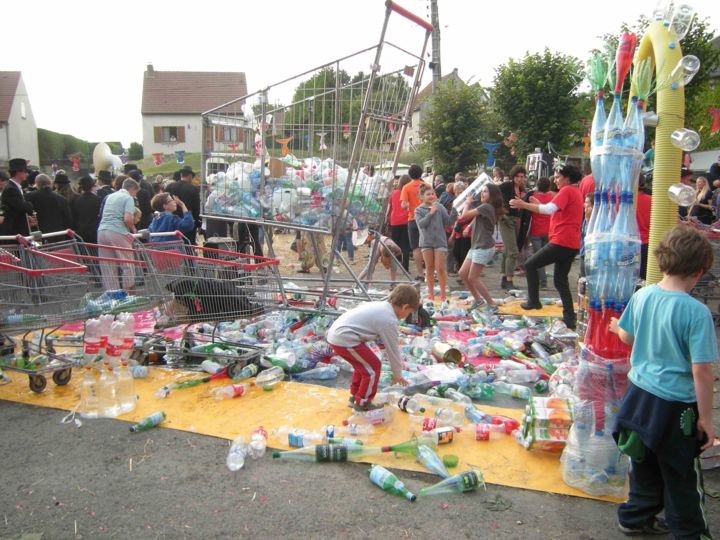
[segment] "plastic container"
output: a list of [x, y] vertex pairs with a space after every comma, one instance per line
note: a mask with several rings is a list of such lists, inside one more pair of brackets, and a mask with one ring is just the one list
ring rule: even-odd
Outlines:
[[79, 410], [81, 417], [91, 419], [99, 418], [101, 416], [100, 409], [100, 399], [98, 393], [98, 384], [91, 366], [87, 365], [84, 370], [83, 379], [81, 386], [81, 401]]
[[259, 373], [256, 378], [256, 385], [264, 389], [268, 389], [280, 383], [285, 378], [285, 373], [281, 367], [277, 366], [272, 367]]
[[83, 340], [83, 348], [84, 360], [86, 364], [95, 360], [100, 353], [101, 339], [101, 321], [97, 319], [89, 319], [85, 325], [85, 332]]
[[241, 469], [244, 465], [246, 456], [248, 453], [248, 446], [243, 437], [239, 435], [232, 443], [226, 459], [226, 465], [230, 471], [235, 472]]
[[267, 445], [268, 432], [261, 426], [252, 431], [247, 453], [253, 459], [260, 459], [265, 453]]
[[118, 397], [118, 383], [117, 376], [113, 371], [112, 367], [105, 363], [104, 367], [98, 380], [98, 392], [100, 403], [100, 414], [102, 417], [111, 418], [118, 416], [120, 409]]
[[135, 389], [134, 378], [127, 365], [124, 361], [117, 374], [118, 388], [118, 399], [120, 411], [120, 415], [132, 411], [136, 408], [137, 400]]
[[111, 323], [110, 332], [107, 343], [106, 350], [106, 357], [108, 362], [111, 367], [119, 367], [121, 360], [123, 351], [125, 326], [123, 322], [119, 321], [115, 321]]

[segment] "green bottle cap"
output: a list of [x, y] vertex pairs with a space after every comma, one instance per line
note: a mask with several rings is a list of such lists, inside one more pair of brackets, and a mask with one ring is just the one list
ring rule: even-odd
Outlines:
[[275, 459], [280, 457], [280, 452], [276, 451], [275, 450], [272, 454], [272, 458], [274, 458]]
[[455, 455], [450, 454], [443, 456], [442, 460], [444, 465], [447, 467], [452, 468], [456, 467], [458, 464], [459, 458]]

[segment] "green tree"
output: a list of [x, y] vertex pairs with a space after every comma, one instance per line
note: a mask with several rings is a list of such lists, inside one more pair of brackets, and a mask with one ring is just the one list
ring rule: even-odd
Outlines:
[[481, 144], [483, 140], [497, 140], [497, 135], [491, 135], [492, 131], [488, 124], [489, 114], [483, 98], [480, 86], [469, 86], [450, 81], [439, 87], [438, 92], [432, 96], [428, 110], [428, 114], [421, 127], [421, 138], [426, 141], [423, 145], [423, 150], [427, 149], [433, 158], [433, 167], [436, 172], [448, 178], [459, 172], [463, 172], [475, 167], [478, 163], [483, 162], [486, 152]]
[[700, 90], [696, 92], [692, 100], [687, 100], [686, 107], [686, 125], [690, 128], [698, 132], [701, 138], [701, 143], [697, 151], [710, 150], [720, 147], [720, 130], [713, 134], [710, 131], [713, 119], [707, 109], [720, 107], [720, 84], [714, 84], [709, 81], [704, 81]]
[[133, 141], [130, 145], [128, 152], [128, 159], [132, 161], [138, 161], [144, 158], [144, 153], [142, 144]]
[[497, 68], [491, 95], [493, 107], [502, 122], [502, 127], [515, 133], [517, 153], [522, 156], [530, 152], [536, 147], [544, 147], [549, 142], [560, 152], [565, 152], [583, 131], [579, 106], [580, 99], [575, 89], [582, 78], [580, 61], [574, 57], [552, 52], [546, 48], [543, 53], [527, 54], [520, 62], [510, 58], [508, 63]]

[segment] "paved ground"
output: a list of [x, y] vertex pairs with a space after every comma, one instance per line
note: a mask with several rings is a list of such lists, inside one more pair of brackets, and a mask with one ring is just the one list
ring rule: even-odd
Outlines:
[[[269, 455], [232, 474], [224, 466], [229, 441], [162, 428], [139, 434], [129, 434], [127, 423], [113, 420], [86, 421], [81, 428], [59, 424], [65, 412], [0, 401], [0, 480], [0, 538], [48, 539], [103, 538], [135, 539], [186, 538], [441, 538], [604, 539], [623, 538], [616, 528], [614, 504], [490, 485], [485, 492], [434, 498], [412, 504], [385, 494], [367, 481], [367, 464], [314, 464], [272, 463]], [[414, 492], [434, 481], [430, 475], [400, 471], [399, 476]], [[707, 505], [712, 530], [720, 531], [720, 516], [717, 499], [709, 498]], [[706, 486], [713, 491], [720, 491], [720, 472], [706, 473]], [[492, 266], [487, 272], [488, 283], [499, 296], [500, 276]]]

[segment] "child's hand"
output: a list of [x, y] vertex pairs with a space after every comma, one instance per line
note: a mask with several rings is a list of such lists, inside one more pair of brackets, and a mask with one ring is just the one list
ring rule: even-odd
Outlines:
[[437, 207], [438, 205], [439, 204], [435, 203], [431, 206], [430, 213], [431, 214], [433, 214], [437, 212]]
[[713, 425], [711, 420], [707, 420], [701, 417], [697, 422], [697, 436], [699, 440], [703, 440], [706, 435], [707, 438], [705, 444], [701, 446], [701, 450], [704, 450], [712, 446], [713, 446], [715, 438], [714, 433]]
[[398, 384], [402, 386], [407, 386], [408, 382], [400, 375], [396, 376], [394, 375], [392, 379], [391, 384]]
[[609, 328], [610, 332], [617, 334], [619, 334], [619, 330], [618, 319], [614, 317], [612, 317], [610, 322], [609, 324]]

